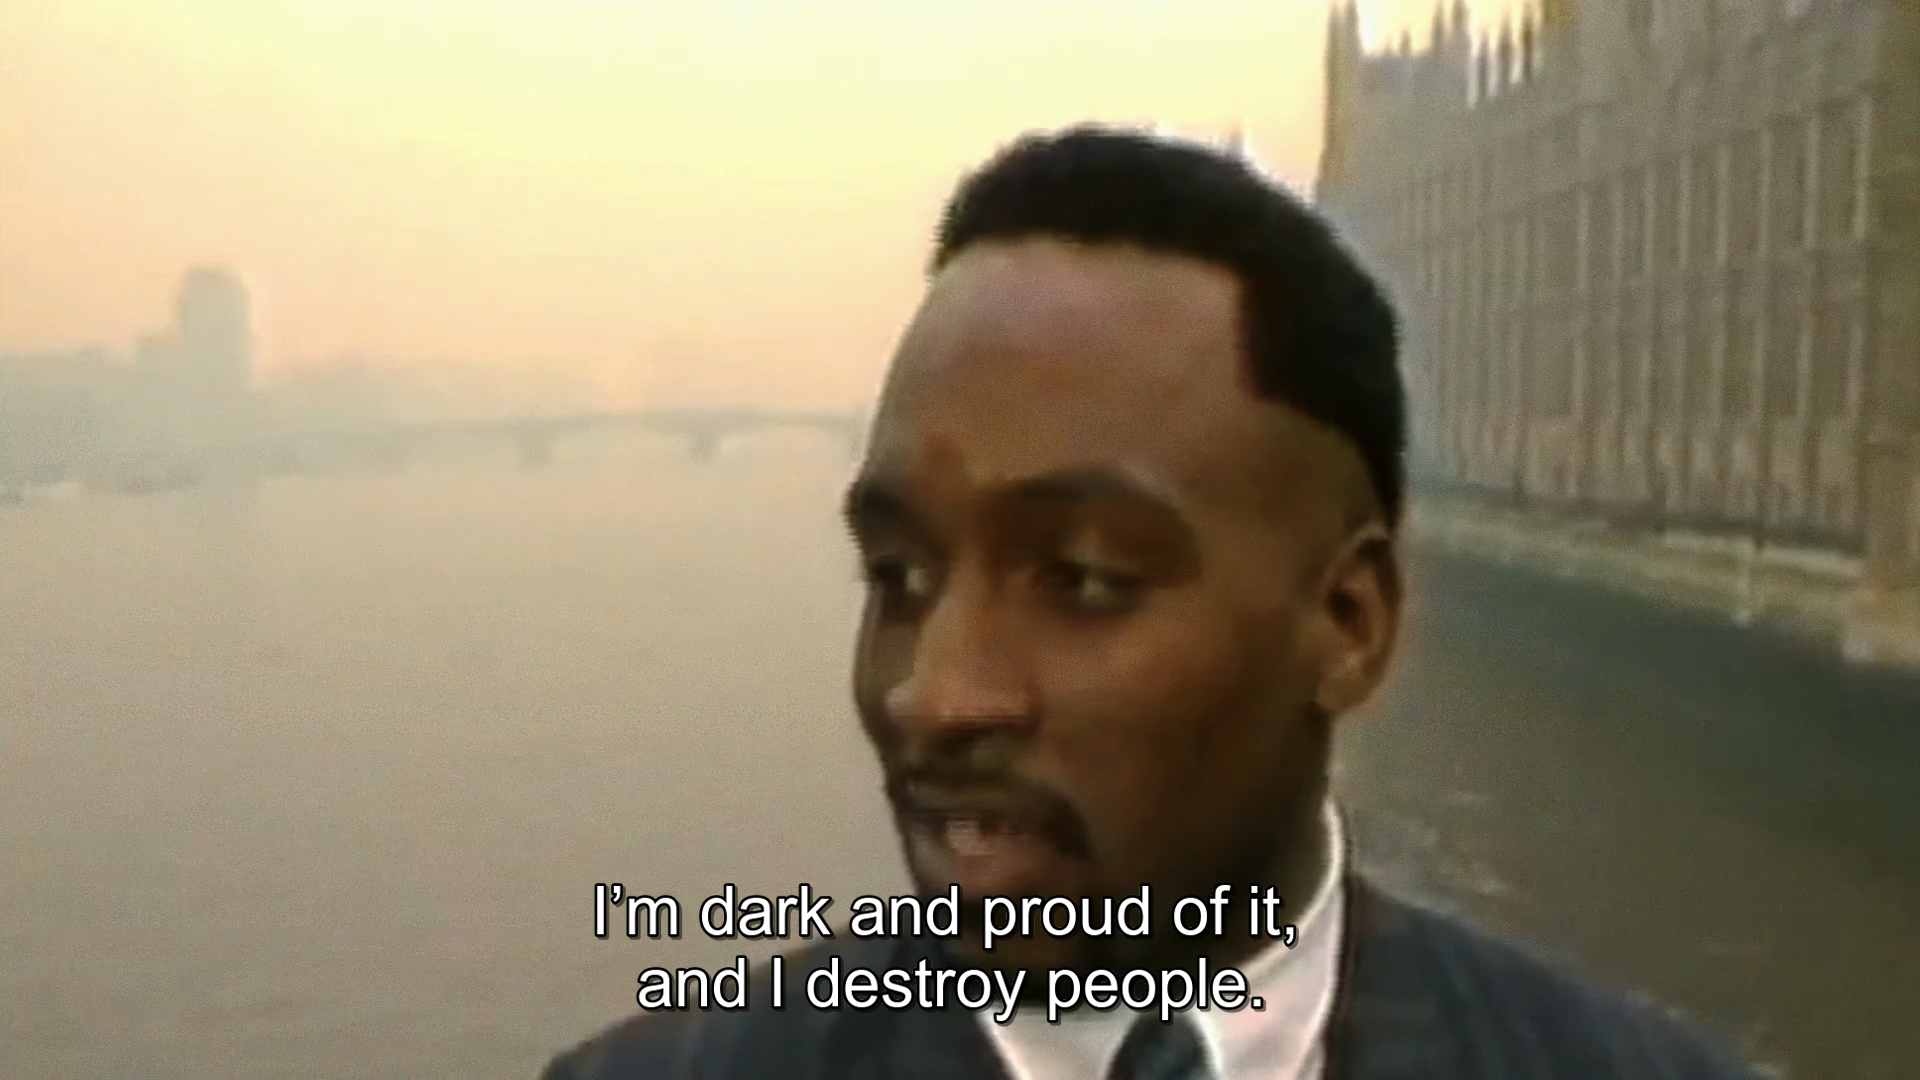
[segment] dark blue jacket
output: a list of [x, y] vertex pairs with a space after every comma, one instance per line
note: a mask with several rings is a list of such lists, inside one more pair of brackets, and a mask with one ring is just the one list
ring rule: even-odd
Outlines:
[[[1653, 1008], [1603, 993], [1511, 946], [1443, 915], [1394, 899], [1356, 875], [1348, 879], [1347, 921], [1341, 980], [1327, 1036], [1327, 1080], [1756, 1080], [1757, 1074], [1726, 1049]], [[821, 1012], [805, 1004], [805, 974], [837, 952], [844, 967], [910, 967], [930, 947], [925, 942], [865, 940], [812, 947], [788, 959], [786, 1007], [774, 1012], [761, 992], [768, 975], [759, 971], [749, 1009], [740, 1012], [694, 1011], [639, 1015], [557, 1058], [542, 1075], [547, 1080], [1006, 1080], [1001, 1060], [973, 1015], [963, 1009]]]

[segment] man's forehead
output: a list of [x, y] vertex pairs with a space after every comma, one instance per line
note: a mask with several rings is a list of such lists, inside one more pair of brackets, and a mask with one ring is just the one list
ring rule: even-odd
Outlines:
[[911, 379], [945, 373], [955, 366], [1008, 365], [1049, 366], [1098, 365], [1105, 377], [1117, 382], [1160, 374], [1198, 375], [1195, 366], [1220, 368], [1208, 373], [1232, 378], [1240, 350], [1239, 285], [1231, 270], [1194, 259], [1115, 244], [1084, 244], [1045, 238], [979, 243], [965, 250], [936, 275], [895, 359], [895, 378]]
[[1200, 261], [1122, 246], [1031, 240], [971, 247], [942, 270], [895, 357], [869, 442], [869, 463], [935, 501], [976, 497], [1040, 476], [1090, 467], [1131, 477], [1190, 508], [1223, 500], [1237, 504], [1271, 490], [1275, 470], [1291, 471], [1301, 447], [1291, 430], [1300, 420], [1254, 392], [1239, 328], [1240, 288], [1231, 271]]

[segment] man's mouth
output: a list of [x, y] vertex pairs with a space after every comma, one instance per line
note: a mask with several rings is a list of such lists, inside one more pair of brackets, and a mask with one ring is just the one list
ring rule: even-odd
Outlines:
[[1063, 865], [1084, 850], [1084, 832], [1076, 827], [1077, 818], [1062, 804], [1033, 795], [1011, 792], [958, 794], [910, 788], [895, 791], [896, 801], [916, 869], [929, 880], [922, 883], [937, 888], [957, 883], [966, 899], [1036, 894], [1058, 875]]
[[1065, 851], [1077, 853], [1084, 849], [1084, 831], [1078, 826], [1078, 818], [1064, 801], [1036, 790], [975, 788], [961, 790], [906, 784], [894, 786], [889, 793], [901, 818], [937, 833], [957, 851], [968, 851], [993, 842], [1033, 839], [1049, 842]]
[[1038, 831], [1027, 823], [1003, 815], [991, 813], [963, 813], [943, 816], [940, 827], [943, 841], [954, 854], [970, 858], [987, 857], [993, 853], [997, 844], [1005, 842], [1019, 842], [1033, 837]]

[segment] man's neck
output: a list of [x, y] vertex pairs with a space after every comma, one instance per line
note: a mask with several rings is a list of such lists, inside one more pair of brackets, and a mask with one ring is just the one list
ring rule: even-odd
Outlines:
[[1248, 885], [1259, 885], [1262, 897], [1270, 887], [1281, 902], [1278, 921], [1282, 926], [1296, 921], [1325, 887], [1335, 861], [1332, 847], [1339, 829], [1330, 800], [1323, 793], [1308, 812], [1291, 815], [1292, 825], [1280, 839], [1279, 849], [1270, 865], [1247, 882], [1232, 882], [1234, 893], [1230, 910], [1239, 914], [1225, 921], [1228, 933], [1219, 938], [1173, 939], [1185, 947], [1177, 954], [1164, 958], [1164, 963], [1190, 968], [1203, 956], [1214, 966], [1240, 965], [1274, 945], [1273, 935], [1250, 933], [1244, 905], [1249, 901]]
[[[1339, 828], [1330, 799], [1322, 795], [1310, 811], [1290, 816], [1293, 823], [1276, 838], [1278, 851], [1266, 868], [1243, 876], [1246, 880], [1219, 882], [1233, 886], [1223, 935], [1190, 938], [1175, 932], [1171, 920], [1171, 907], [1181, 896], [1154, 896], [1152, 938], [1134, 940], [1136, 945], [1160, 945], [1140, 952], [1124, 951], [1127, 939], [1110, 939], [1105, 943], [1121, 945], [1124, 953], [1099, 955], [1086, 966], [1092, 967], [1194, 970], [1203, 957], [1214, 969], [1239, 965], [1276, 944], [1273, 935], [1250, 932], [1246, 904], [1250, 901], [1249, 886], [1257, 885], [1263, 898], [1269, 888], [1281, 902], [1277, 921], [1281, 925], [1297, 922], [1319, 893], [1329, 886], [1328, 879], [1335, 861], [1332, 845]], [[943, 944], [941, 950], [956, 966], [996, 966], [980, 948], [976, 929], [959, 950]], [[1210, 887], [1201, 898], [1212, 895]]]

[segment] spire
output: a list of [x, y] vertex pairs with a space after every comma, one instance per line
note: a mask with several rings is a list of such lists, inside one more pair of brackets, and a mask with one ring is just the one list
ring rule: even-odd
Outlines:
[[1495, 66], [1496, 91], [1504, 90], [1515, 81], [1515, 63], [1516, 43], [1512, 18], [1503, 18], [1496, 47]]
[[1329, 15], [1325, 63], [1325, 103], [1323, 111], [1323, 143], [1316, 187], [1324, 190], [1330, 186], [1336, 188], [1344, 182], [1347, 128], [1352, 121], [1354, 74], [1362, 55], [1356, 16], [1349, 0], [1335, 0]]
[[1536, 12], [1530, 8], [1522, 14], [1519, 35], [1519, 55], [1520, 81], [1530, 81], [1538, 71], [1540, 58], [1540, 42], [1538, 33]]
[[1354, 0], [1334, 0], [1332, 11], [1327, 17], [1327, 55], [1332, 56], [1359, 56], [1359, 11], [1354, 6]]
[[1327, 57], [1330, 73], [1336, 62], [1343, 63], [1361, 54], [1358, 14], [1351, 0], [1335, 0], [1329, 15], [1327, 43]]
[[1472, 76], [1473, 98], [1476, 103], [1481, 103], [1490, 99], [1496, 91], [1493, 75], [1493, 53], [1492, 42], [1482, 35], [1475, 44], [1472, 65]]
[[[1441, 54], [1448, 79], [1459, 79], [1462, 85], [1471, 83], [1473, 54], [1470, 17], [1465, 0], [1439, 0], [1447, 10], [1445, 43]], [[1472, 90], [1463, 91], [1468, 100], [1472, 100]]]
[[1441, 55], [1446, 51], [1450, 37], [1450, 31], [1447, 20], [1447, 12], [1445, 0], [1436, 0], [1432, 16], [1430, 35], [1430, 49], [1435, 56]]

